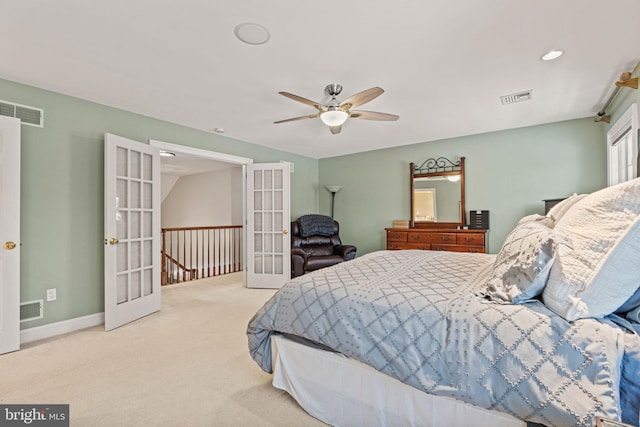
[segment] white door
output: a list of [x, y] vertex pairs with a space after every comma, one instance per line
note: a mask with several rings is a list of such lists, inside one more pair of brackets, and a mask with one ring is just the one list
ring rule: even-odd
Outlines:
[[108, 331], [147, 315], [160, 310], [160, 265], [161, 258], [160, 235], [160, 166], [159, 149], [148, 145], [111, 134], [105, 134], [105, 279], [105, 330]]
[[274, 163], [252, 164], [247, 165], [247, 260], [246, 265], [247, 287], [254, 288], [280, 288], [291, 276], [290, 241], [290, 163]]
[[0, 354], [18, 350], [20, 345], [20, 328], [19, 324], [20, 310], [20, 131], [20, 119], [0, 116], [0, 242], [1, 246], [0, 251]]

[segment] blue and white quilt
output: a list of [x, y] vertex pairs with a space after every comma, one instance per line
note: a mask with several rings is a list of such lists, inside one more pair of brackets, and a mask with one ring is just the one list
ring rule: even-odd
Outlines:
[[[622, 412], [620, 391], [624, 358], [632, 358], [628, 364], [633, 370], [624, 376], [626, 413], [638, 415], [639, 398], [637, 372], [640, 356], [638, 337], [608, 321], [585, 319], [570, 323], [554, 314], [539, 302], [516, 305], [500, 304], [484, 299], [481, 295], [494, 259], [493, 255], [429, 251], [380, 251], [296, 278], [279, 290], [255, 315], [248, 325], [249, 352], [264, 371], [271, 372], [270, 335], [274, 333], [292, 334], [310, 340], [365, 363], [382, 372], [427, 393], [452, 397], [482, 407], [507, 413], [520, 419], [550, 426], [593, 426], [596, 415], [619, 420]], [[626, 421], [637, 425], [637, 418]]]

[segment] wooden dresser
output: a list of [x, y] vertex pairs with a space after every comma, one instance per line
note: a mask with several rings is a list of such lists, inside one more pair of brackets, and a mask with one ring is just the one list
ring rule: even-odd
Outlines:
[[443, 229], [407, 228], [385, 228], [386, 232], [387, 248], [389, 250], [417, 249], [426, 250], [437, 250], [461, 252], [485, 253], [485, 243], [487, 230]]

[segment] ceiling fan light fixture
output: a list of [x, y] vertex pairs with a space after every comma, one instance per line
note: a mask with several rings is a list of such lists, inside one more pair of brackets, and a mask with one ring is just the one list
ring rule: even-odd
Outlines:
[[324, 124], [330, 127], [339, 126], [345, 123], [349, 115], [348, 113], [338, 108], [333, 108], [335, 109], [330, 108], [329, 110], [321, 113], [320, 118]]

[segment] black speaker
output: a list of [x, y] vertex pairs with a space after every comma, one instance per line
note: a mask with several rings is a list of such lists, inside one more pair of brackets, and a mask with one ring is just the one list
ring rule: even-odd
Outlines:
[[469, 229], [478, 229], [489, 230], [489, 210], [470, 210], [470, 218], [468, 226]]

